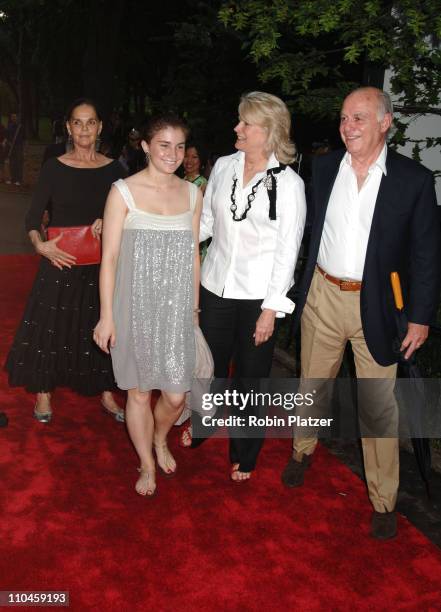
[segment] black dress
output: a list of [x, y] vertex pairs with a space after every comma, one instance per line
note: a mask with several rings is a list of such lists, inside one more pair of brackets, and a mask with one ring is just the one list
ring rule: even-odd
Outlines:
[[[99, 317], [99, 265], [65, 267], [61, 270], [53, 266], [47, 258], [43, 256], [20, 324], [6, 362], [10, 386], [24, 386], [28, 392], [48, 392], [59, 386], [67, 386], [80, 393], [90, 395], [113, 389], [115, 385], [110, 357], [101, 351], [93, 341], [92, 334]], [[91, 169], [74, 168], [62, 163], [56, 158], [51, 158], [43, 165], [30, 208], [26, 218], [26, 230], [39, 230], [43, 212], [50, 201], [52, 206], [52, 226], [90, 225], [98, 218], [102, 218], [106, 199], [112, 183], [125, 175], [119, 162], [114, 161], [103, 167]]]

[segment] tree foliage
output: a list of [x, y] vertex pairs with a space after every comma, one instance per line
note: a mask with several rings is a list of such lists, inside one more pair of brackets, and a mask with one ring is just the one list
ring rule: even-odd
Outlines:
[[9, 85], [16, 98], [16, 104], [28, 133], [36, 135], [38, 124], [37, 119], [43, 105], [44, 114], [61, 115], [67, 101], [82, 95], [87, 91], [89, 95], [98, 97], [105, 109], [112, 102], [112, 73], [118, 41], [118, 21], [124, 4], [123, 0], [0, 0], [0, 44], [6, 53], [2, 55], [2, 80]]
[[[257, 67], [262, 83], [279, 82], [283, 95], [289, 98], [292, 110], [315, 117], [333, 116], [339, 108], [343, 97], [353, 88], [363, 83], [381, 87], [383, 70], [391, 69], [391, 91], [396, 101], [395, 108], [403, 115], [431, 113], [441, 115], [440, 101], [441, 83], [441, 18], [440, 3], [432, 0], [369, 0], [362, 2], [355, 0], [273, 0], [270, 4], [265, 0], [231, 0], [224, 3], [219, 14], [224, 25], [242, 34], [244, 48]], [[414, 141], [414, 156], [418, 158], [421, 147], [441, 146], [440, 138]], [[406, 122], [397, 120], [394, 140], [397, 145], [406, 142]]]
[[241, 38], [233, 31], [226, 31], [218, 17], [218, 12], [221, 2], [193, 2], [194, 12], [188, 12], [183, 20], [173, 22], [174, 58], [170, 63], [167, 82], [168, 88], [167, 95], [164, 101], [167, 106], [178, 105], [179, 110], [185, 114], [191, 125], [193, 136], [213, 152], [230, 152], [233, 139], [233, 128], [237, 121], [237, 108], [240, 95], [245, 91], [256, 89], [258, 82], [256, 68], [243, 59], [242, 44]]
[[[239, 96], [244, 90], [255, 88], [258, 81], [255, 68], [243, 58], [241, 36], [232, 30], [226, 30], [217, 16], [222, 0], [163, 0], [159, 3], [136, 0], [0, 0], [0, 48], [1, 81], [7, 84], [16, 99], [16, 105], [21, 107], [23, 119], [38, 112], [54, 117], [61, 116], [69, 101], [83, 95], [95, 98], [107, 117], [113, 108], [121, 109], [136, 125], [142, 123], [145, 115], [160, 110], [174, 110], [188, 117], [197, 139], [206, 141], [211, 150], [221, 151], [230, 149]], [[35, 132], [35, 125], [27, 119], [28, 131]], [[20, 39], [22, 43], [22, 54], [18, 53]]]
[[[162, 0], [158, 3], [139, 0], [0, 0], [0, 79], [15, 98], [28, 128], [35, 133], [37, 115], [59, 116], [69, 101], [82, 95], [95, 96], [106, 114], [116, 107], [140, 120], [145, 114], [161, 109], [173, 109], [187, 116], [197, 137], [208, 142], [211, 149], [225, 151], [230, 146], [239, 95], [244, 91], [262, 87], [286, 99], [296, 114], [308, 115], [317, 119], [335, 116], [345, 93], [361, 83], [382, 84], [375, 80], [376, 71], [392, 66], [392, 89], [399, 97], [399, 108], [404, 113], [441, 112], [436, 106], [441, 85], [441, 12], [434, 0], [282, 0]], [[398, 123], [396, 141], [404, 140], [405, 124]], [[435, 136], [425, 145], [438, 146], [439, 142]], [[413, 143], [419, 148], [425, 143]]]

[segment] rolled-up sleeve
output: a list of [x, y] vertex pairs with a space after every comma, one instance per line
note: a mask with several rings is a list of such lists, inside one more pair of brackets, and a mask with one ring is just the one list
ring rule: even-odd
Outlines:
[[304, 230], [306, 215], [306, 205], [304, 185], [302, 179], [292, 172], [285, 175], [278, 181], [277, 208], [280, 219], [271, 277], [266, 296], [262, 304], [262, 309], [270, 309], [277, 312], [277, 317], [282, 317], [293, 312], [295, 305], [286, 295], [289, 290], [294, 284], [294, 273]]

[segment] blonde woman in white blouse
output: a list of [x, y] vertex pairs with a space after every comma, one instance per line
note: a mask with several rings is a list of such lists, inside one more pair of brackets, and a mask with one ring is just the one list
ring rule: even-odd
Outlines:
[[[243, 387], [245, 379], [260, 379], [269, 377], [275, 343], [276, 320], [294, 311], [294, 303], [285, 296], [294, 283], [294, 271], [302, 238], [306, 213], [306, 207], [303, 180], [287, 165], [294, 160], [295, 148], [290, 139], [291, 116], [284, 102], [275, 96], [262, 92], [252, 92], [242, 96], [239, 106], [239, 121], [235, 129], [237, 153], [219, 159], [214, 166], [205, 193], [201, 222], [200, 241], [213, 237], [201, 270], [200, 325], [213, 354], [216, 378], [227, 378], [230, 361], [234, 356], [235, 376]], [[230, 437], [231, 479], [238, 482], [249, 479], [264, 440], [264, 429], [259, 432], [255, 430], [246, 434], [254, 437]]]

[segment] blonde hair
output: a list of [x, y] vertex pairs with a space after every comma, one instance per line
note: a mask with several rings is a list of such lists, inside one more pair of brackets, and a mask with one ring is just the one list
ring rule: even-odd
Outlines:
[[255, 91], [241, 95], [239, 107], [239, 116], [250, 123], [254, 123], [267, 129], [268, 133], [267, 146], [267, 153], [273, 153], [279, 162], [286, 164], [294, 162], [296, 150], [294, 144], [290, 139], [291, 116], [286, 104], [279, 98], [273, 95], [263, 92]]

